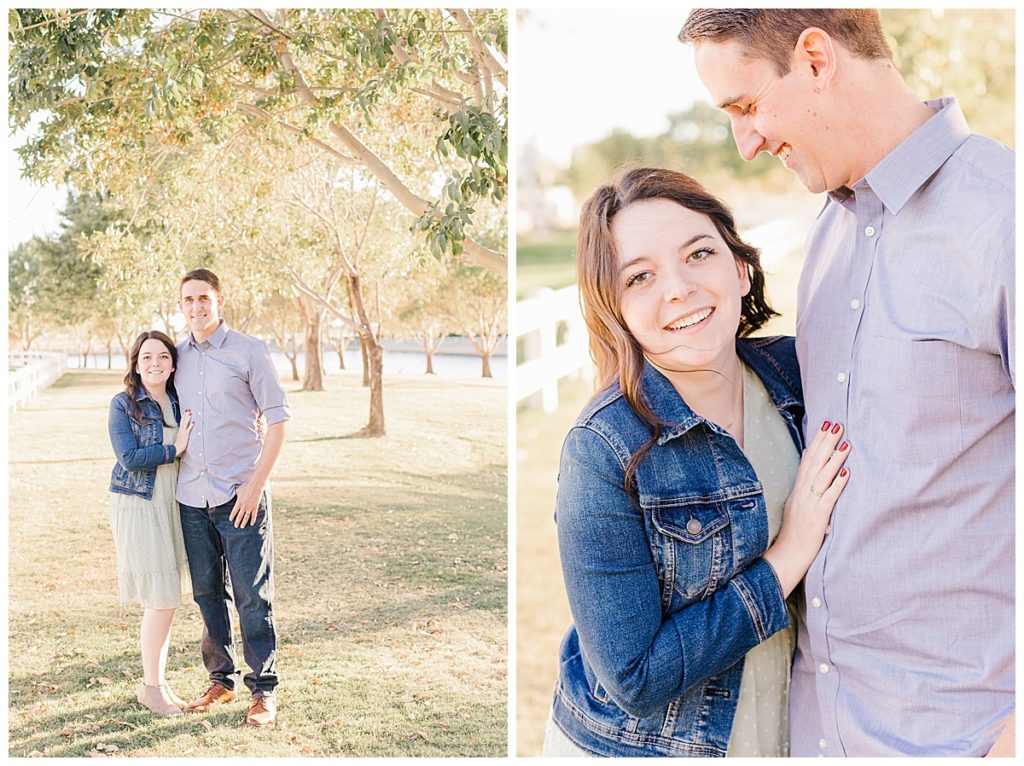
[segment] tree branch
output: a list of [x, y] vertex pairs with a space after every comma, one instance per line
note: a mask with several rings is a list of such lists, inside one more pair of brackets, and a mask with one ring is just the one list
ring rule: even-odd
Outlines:
[[[276, 118], [271, 114], [260, 108], [246, 103], [240, 103], [237, 108], [245, 113], [276, 124], [295, 134], [305, 135], [302, 129]], [[356, 158], [350, 155], [346, 155], [325, 142], [315, 137], [307, 136], [306, 140], [330, 153], [342, 161], [350, 164], [356, 162]]]
[[[331, 132], [395, 197], [404, 206], [418, 216], [423, 215], [430, 207], [430, 203], [417, 195], [405, 185], [382, 159], [366, 146], [343, 124], [331, 122], [329, 126]], [[500, 275], [505, 275], [507, 268], [507, 258], [497, 252], [484, 247], [467, 237], [463, 240], [464, 256], [468, 261]], [[296, 80], [296, 95], [309, 106], [315, 106], [316, 98], [310, 90], [301, 72], [291, 56], [287, 46], [275, 47], [275, 52], [285, 70]]]

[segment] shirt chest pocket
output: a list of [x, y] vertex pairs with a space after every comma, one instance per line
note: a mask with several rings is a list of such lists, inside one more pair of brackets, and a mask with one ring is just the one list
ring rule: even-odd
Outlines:
[[651, 509], [651, 517], [655, 533], [656, 553], [661, 563], [666, 607], [671, 599], [672, 591], [687, 600], [700, 600], [715, 591], [731, 570], [732, 546], [730, 518], [723, 505], [718, 503], [688, 503], [660, 504]]
[[854, 369], [859, 381], [855, 403], [871, 423], [888, 424], [891, 438], [876, 439], [866, 447], [893, 461], [908, 463], [927, 462], [962, 451], [963, 445], [961, 398], [961, 348], [954, 343], [941, 340], [917, 340], [875, 336], [867, 338], [874, 351], [872, 357], [885, 363], [859, 364]]

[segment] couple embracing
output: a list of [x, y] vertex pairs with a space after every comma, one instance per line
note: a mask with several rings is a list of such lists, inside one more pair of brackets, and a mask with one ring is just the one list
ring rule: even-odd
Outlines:
[[747, 161], [764, 151], [779, 158], [810, 191], [829, 195], [809, 237], [799, 286], [796, 338], [750, 338], [772, 315], [756, 248], [742, 241], [728, 208], [692, 178], [665, 169], [633, 168], [595, 192], [582, 209], [577, 255], [580, 290], [601, 387], [568, 434], [562, 452], [556, 513], [561, 561], [574, 624], [565, 636], [544, 753], [557, 756], [923, 756], [1012, 755], [1014, 744], [1014, 159], [1011, 150], [970, 132], [955, 98], [920, 103], [895, 69], [877, 12], [851, 9], [815, 10], [699, 9], [688, 17], [679, 39], [694, 46], [698, 73], [714, 100], [730, 117], [737, 148]]
[[[110, 517], [117, 553], [119, 591], [122, 603], [140, 604], [144, 609], [140, 637], [144, 677], [137, 701], [160, 715], [207, 712], [212, 706], [236, 700], [240, 672], [234, 647], [234, 606], [238, 611], [244, 656], [251, 671], [243, 678], [252, 696], [246, 720], [251, 727], [274, 724], [277, 638], [273, 612], [273, 544], [269, 477], [284, 442], [289, 413], [282, 388], [265, 343], [228, 328], [220, 314], [225, 301], [218, 277], [207, 269], [186, 273], [179, 287], [179, 304], [191, 333], [177, 348], [166, 334], [154, 330], [139, 335], [131, 350], [124, 390], [110, 402], [108, 425], [116, 460], [111, 479]], [[166, 685], [165, 672], [173, 615], [190, 583], [204, 623], [201, 652], [210, 679], [206, 691], [190, 702], [183, 701]]]

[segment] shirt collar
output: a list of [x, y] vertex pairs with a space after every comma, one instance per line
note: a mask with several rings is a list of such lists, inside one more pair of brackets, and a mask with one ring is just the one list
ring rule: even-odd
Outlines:
[[[206, 341], [219, 349], [223, 344], [229, 330], [225, 320], [221, 317], [218, 327], [210, 337]], [[201, 344], [196, 341], [194, 336], [191, 332], [189, 335], [189, 343], [196, 348], [200, 348]]]
[[[923, 102], [936, 113], [906, 138], [859, 181], [852, 186], [854, 191], [869, 187], [891, 214], [898, 214], [904, 205], [949, 158], [971, 134], [965, 118], [955, 98], [947, 97]], [[850, 196], [836, 191], [829, 193], [830, 199], [843, 204]]]

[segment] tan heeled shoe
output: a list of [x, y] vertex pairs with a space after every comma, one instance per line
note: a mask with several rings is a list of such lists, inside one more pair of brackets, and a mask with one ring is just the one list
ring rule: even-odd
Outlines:
[[177, 716], [182, 714], [182, 710], [172, 699], [169, 693], [168, 687], [164, 684], [153, 686], [141, 683], [139, 687], [137, 698], [138, 702], [158, 715], [167, 716]]
[[171, 701], [176, 705], [183, 710], [186, 704], [186, 700], [181, 699], [166, 683], [162, 685]]

